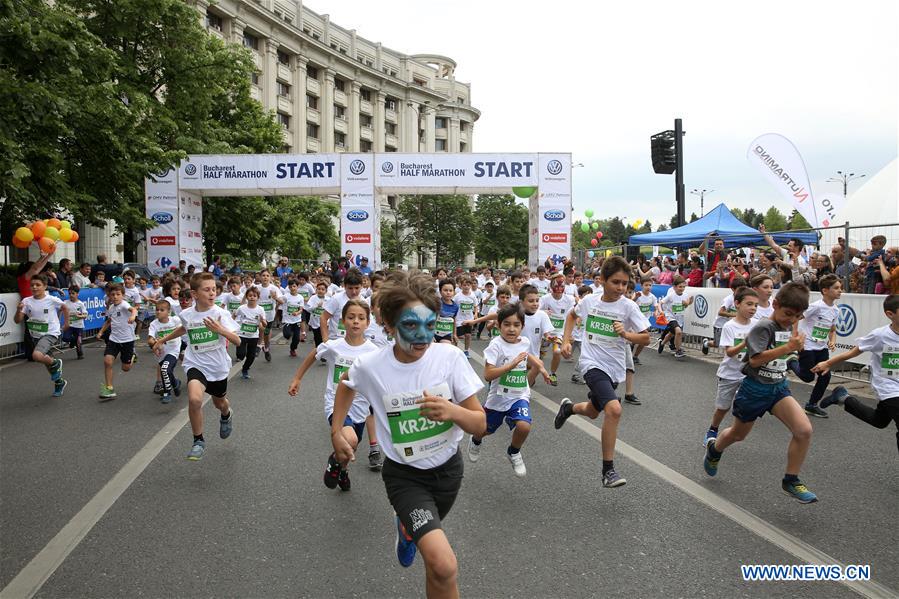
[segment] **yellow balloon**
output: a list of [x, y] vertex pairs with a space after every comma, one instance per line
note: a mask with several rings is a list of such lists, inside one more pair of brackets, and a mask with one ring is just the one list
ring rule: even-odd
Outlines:
[[612, 254], [612, 250], [606, 250], [605, 255], [606, 257], [610, 257]]
[[20, 242], [25, 243], [30, 243], [34, 238], [34, 234], [29, 228], [25, 227], [19, 227], [15, 232], [15, 236]]
[[65, 220], [61, 221], [61, 229], [59, 230], [67, 229], [71, 229], [71, 224], [68, 220]]
[[54, 227], [48, 226], [45, 231], [43, 236], [50, 239], [54, 242], [59, 239], [60, 235], [59, 230]]
[[59, 240], [63, 242], [70, 242], [74, 236], [74, 233], [71, 228], [62, 228], [59, 232]]

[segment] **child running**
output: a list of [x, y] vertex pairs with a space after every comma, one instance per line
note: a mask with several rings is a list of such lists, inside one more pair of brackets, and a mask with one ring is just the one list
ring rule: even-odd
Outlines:
[[62, 377], [63, 364], [61, 359], [53, 358], [52, 354], [62, 329], [68, 323], [63, 300], [51, 295], [47, 292], [48, 280], [45, 274], [40, 273], [32, 276], [30, 281], [32, 296], [24, 298], [18, 305], [14, 320], [15, 324], [21, 324], [27, 317], [26, 328], [33, 341], [32, 359], [45, 366], [54, 385], [53, 397], [61, 397], [67, 384]]
[[[574, 354], [576, 353], [579, 360], [584, 328], [582, 319], [575, 315], [575, 320], [574, 329], [572, 335], [572, 356], [566, 358], [570, 360], [574, 361]], [[578, 303], [582, 302], [585, 298], [593, 293], [593, 287], [581, 284], [578, 288]], [[583, 385], [586, 384], [581, 375], [578, 368], [574, 367], [571, 379], [571, 383]]]
[[[653, 281], [651, 275], [644, 275], [641, 279], [641, 291], [636, 296], [634, 300], [643, 315], [648, 319], [658, 314], [659, 310], [659, 303], [658, 299], [652, 292]], [[633, 363], [640, 366], [639, 356], [645, 346], [638, 345], [633, 348]]]
[[[520, 305], [508, 304], [498, 311], [497, 316], [500, 336], [493, 338], [484, 352], [485, 365], [484, 378], [490, 385], [485, 406], [487, 426], [485, 436], [492, 434], [505, 422], [513, 432], [507, 455], [516, 476], [526, 477], [526, 468], [520, 451], [530, 431], [532, 422], [529, 405], [530, 390], [527, 373], [529, 367], [541, 372], [546, 382], [550, 382], [550, 376], [539, 357], [530, 352], [530, 341], [520, 336], [526, 319]], [[483, 436], [471, 435], [467, 454], [472, 462], [478, 462]]]
[[455, 317], [456, 339], [464, 338], [464, 352], [466, 357], [469, 357], [469, 353], [471, 341], [472, 325], [463, 323], [476, 319], [478, 315], [477, 309], [478, 299], [472, 289], [472, 282], [469, 277], [463, 276], [459, 282], [461, 288], [459, 292], [455, 294], [453, 300], [458, 306], [458, 310]]
[[440, 297], [439, 313], [436, 319], [434, 335], [434, 340], [439, 343], [451, 343], [456, 346], [457, 341], [455, 323], [459, 308], [458, 304], [454, 301], [455, 289], [455, 284], [453, 280], [448, 278], [440, 280], [438, 285]]
[[156, 319], [150, 323], [148, 333], [148, 344], [151, 350], [157, 355], [161, 379], [163, 387], [161, 399], [161, 403], [166, 404], [171, 402], [172, 392], [176, 396], [180, 396], [181, 382], [175, 376], [174, 371], [180, 350], [180, 339], [174, 338], [167, 342], [159, 353], [155, 352], [158, 340], [172, 332], [182, 324], [179, 317], [171, 314], [171, 305], [166, 300], [161, 300], [155, 303]]
[[565, 276], [557, 272], [550, 280], [550, 294], [542, 296], [539, 301], [539, 309], [546, 312], [549, 316], [552, 327], [551, 336], [553, 337], [550, 373], [548, 383], [553, 386], [558, 386], [558, 378], [556, 373], [561, 361], [561, 340], [567, 315], [575, 307], [575, 300], [569, 295], [565, 294]]
[[84, 358], [82, 346], [82, 340], [84, 328], [84, 322], [88, 315], [85, 303], [79, 300], [79, 296], [80, 288], [74, 284], [69, 287], [69, 297], [64, 304], [67, 316], [67, 326], [63, 334], [63, 341], [68, 341], [70, 348], [76, 348], [77, 359], [81, 360]]
[[118, 356], [121, 361], [121, 370], [128, 373], [137, 359], [134, 349], [135, 339], [134, 324], [139, 310], [124, 300], [124, 290], [121, 284], [115, 283], [109, 283], [105, 289], [109, 304], [107, 308], [107, 317], [98, 333], [98, 337], [102, 337], [106, 330], [111, 330], [104, 353], [104, 371], [105, 379], [99, 395], [100, 401], [108, 401], [117, 397], [113, 384], [114, 380], [114, 374], [113, 363]]
[[658, 344], [658, 353], [661, 354], [664, 350], [665, 343], [673, 341], [676, 359], [683, 359], [686, 355], [682, 348], [683, 327], [685, 319], [684, 310], [693, 302], [693, 297], [684, 297], [686, 282], [683, 277], [675, 276], [673, 280], [673, 285], [660, 303], [660, 307], [668, 323]]
[[328, 284], [324, 281], [319, 280], [316, 284], [315, 293], [305, 305], [304, 303], [304, 309], [309, 313], [308, 326], [312, 332], [314, 341], [316, 347], [322, 343], [323, 339], [320, 319], [324, 311], [324, 305], [327, 299], [327, 290]]
[[244, 360], [241, 371], [241, 379], [246, 380], [250, 379], [249, 370], [256, 358], [260, 331], [266, 328], [268, 323], [265, 317], [265, 310], [258, 305], [259, 291], [257, 287], [251, 287], [246, 290], [244, 296], [246, 303], [238, 307], [235, 320], [239, 326], [239, 335], [240, 342], [236, 349], [236, 356], [238, 360]]
[[[271, 362], [270, 334], [276, 315], [276, 307], [283, 302], [279, 288], [272, 283], [272, 277], [271, 272], [267, 269], [261, 270], [261, 283], [257, 288], [259, 291], [259, 306], [263, 308], [266, 323], [262, 337], [262, 349], [266, 361]], [[257, 356], [260, 350], [258, 345], [256, 350]]]
[[788, 447], [786, 470], [782, 481], [782, 488], [785, 493], [803, 503], [814, 503], [818, 498], [799, 479], [799, 472], [810, 445], [812, 429], [809, 419], [791, 394], [786, 377], [786, 355], [803, 348], [805, 335], [792, 333], [793, 327], [801, 318], [808, 305], [809, 291], [803, 284], [788, 283], [780, 289], [773, 303], [772, 317], [757, 321], [746, 337], [746, 353], [742, 372], [745, 376], [735, 396], [733, 404], [733, 424], [708, 443], [703, 467], [709, 476], [715, 476], [723, 451], [732, 444], [744, 440], [750, 432], [756, 420], [768, 412], [781, 420], [791, 433], [792, 437]]
[[290, 358], [298, 356], [296, 351], [301, 338], [301, 333], [302, 313], [305, 302], [303, 297], [299, 292], [299, 284], [296, 279], [290, 278], [288, 284], [288, 291], [283, 297], [283, 314], [282, 321], [284, 338], [291, 341], [289, 349]]
[[418, 550], [424, 559], [427, 595], [431, 597], [458, 597], [458, 567], [456, 557], [442, 527], [460, 489], [464, 465], [457, 448], [465, 432], [482, 437], [486, 431], [485, 413], [476, 395], [484, 386], [461, 350], [446, 343], [433, 343], [435, 325], [440, 304], [430, 277], [422, 273], [413, 274], [407, 279], [398, 273], [379, 292], [379, 305], [386, 329], [396, 337], [396, 343], [358, 358], [338, 387], [335, 400], [331, 437], [337, 461], [343, 463], [354, 458], [353, 449], [342, 434], [343, 424], [357, 393], [372, 400], [378, 437], [384, 441], [385, 458], [382, 474], [389, 500], [396, 513], [397, 557], [402, 566], [410, 567]]
[[[341, 421], [342, 427], [333, 427], [334, 403], [335, 392], [343, 376], [359, 357], [378, 350], [376, 346], [364, 336], [369, 323], [370, 315], [370, 307], [361, 298], [349, 300], [345, 303], [340, 316], [345, 328], [345, 335], [333, 338], [312, 349], [296, 371], [288, 390], [289, 395], [296, 397], [303, 377], [316, 360], [325, 360], [328, 369], [326, 390], [324, 397], [324, 412], [330, 426], [339, 432], [354, 454], [365, 427], [366, 419], [370, 414], [370, 402], [362, 395], [357, 393], [348, 412]], [[331, 489], [339, 487], [341, 491], [349, 491], [351, 487], [347, 466], [351, 458], [344, 455], [340, 461], [333, 452], [329, 455], [323, 479], [325, 486]]]
[[715, 348], [720, 347], [720, 340], [723, 327], [730, 319], [734, 318], [736, 313], [735, 302], [735, 297], [738, 291], [747, 286], [746, 280], [740, 276], [735, 276], [730, 283], [731, 294], [724, 297], [718, 311], [716, 319], [713, 324], [713, 338], [711, 341], [707, 339], [703, 339], [701, 347], [701, 351], [704, 355], [708, 355], [710, 348]]
[[[540, 299], [539, 289], [527, 283], [519, 291], [519, 303], [523, 309], [525, 316], [525, 321], [522, 334], [530, 343], [530, 353], [542, 357], [541, 352], [544, 339], [555, 341], [554, 328], [549, 316], [546, 312], [539, 309]], [[534, 387], [539, 370], [528, 365], [528, 381], [530, 386]]]
[[560, 429], [571, 415], [576, 414], [596, 419], [601, 411], [604, 415], [601, 438], [602, 452], [602, 482], [604, 487], [612, 488], [624, 485], [627, 481], [616, 472], [613, 461], [618, 425], [621, 413], [621, 404], [615, 390], [625, 377], [627, 344], [649, 344], [649, 322], [634, 302], [624, 297], [630, 278], [630, 265], [621, 256], [612, 256], [605, 260], [599, 272], [603, 293], [591, 294], [581, 301], [566, 319], [562, 350], [566, 357], [572, 354], [571, 338], [576, 319], [580, 318], [584, 323], [583, 341], [578, 366], [589, 389], [588, 401], [574, 404], [567, 398], [563, 398], [555, 419], [555, 428]]

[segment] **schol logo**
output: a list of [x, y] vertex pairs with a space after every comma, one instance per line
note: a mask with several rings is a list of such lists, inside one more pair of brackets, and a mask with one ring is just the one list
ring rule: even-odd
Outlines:
[[349, 166], [350, 172], [355, 175], [361, 175], [365, 170], [365, 165], [363, 161], [358, 159], [351, 161]]
[[563, 167], [562, 163], [558, 160], [551, 160], [547, 165], [548, 172], [552, 175], [558, 175], [562, 172]]
[[694, 302], [694, 309], [695, 313], [698, 318], [705, 318], [708, 312], [708, 302], [703, 295], [696, 295]]
[[839, 313], [836, 324], [836, 331], [839, 336], [844, 337], [851, 335], [854, 331], [857, 325], [857, 317], [855, 312], [852, 307], [846, 304], [839, 304]]
[[157, 212], [151, 216], [151, 219], [160, 224], [167, 224], [171, 222], [174, 218], [172, 214], [167, 212]]
[[384, 174], [389, 174], [393, 172], [394, 166], [392, 162], [385, 162], [381, 164], [381, 169]]
[[544, 214], [545, 220], [550, 221], [560, 221], [564, 219], [566, 215], [564, 211], [556, 209], [557, 210], [547, 210]]
[[195, 175], [197, 171], [197, 167], [194, 165], [190, 163], [188, 163], [184, 168], [185, 174], [191, 176]]
[[348, 211], [346, 216], [348, 220], [355, 222], [359, 222], [367, 220], [369, 217], [369, 213], [364, 210], [352, 210]]

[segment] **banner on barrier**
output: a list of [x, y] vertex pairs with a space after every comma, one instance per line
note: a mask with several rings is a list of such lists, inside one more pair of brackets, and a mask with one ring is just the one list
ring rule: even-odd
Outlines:
[[0, 295], [0, 345], [22, 342], [24, 327], [20, 324], [14, 323], [14, 317], [19, 303], [21, 299], [19, 293], [6, 293]]
[[[0, 294], [0, 346], [23, 342], [24, 336], [24, 324], [15, 324], [14, 317], [22, 297], [17, 293]], [[84, 330], [100, 329], [106, 317], [106, 296], [103, 289], [89, 288], [79, 291], [79, 300], [84, 302], [88, 315], [84, 322]], [[68, 290], [52, 293], [65, 301], [68, 297]]]

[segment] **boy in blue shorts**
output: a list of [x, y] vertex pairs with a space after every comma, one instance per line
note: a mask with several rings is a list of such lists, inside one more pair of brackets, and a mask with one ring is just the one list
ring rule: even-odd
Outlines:
[[774, 310], [770, 318], [762, 318], [750, 331], [745, 340], [744, 366], [742, 372], [745, 376], [734, 398], [733, 409], [734, 423], [719, 434], [715, 440], [708, 442], [704, 464], [705, 472], [711, 476], [716, 475], [722, 452], [729, 446], [746, 438], [758, 418], [769, 412], [786, 425], [792, 435], [788, 450], [786, 470], [782, 482], [782, 488], [786, 494], [803, 503], [813, 503], [818, 499], [799, 479], [798, 475], [811, 441], [812, 427], [806, 414], [792, 395], [786, 379], [788, 355], [802, 349], [805, 341], [803, 333], [793, 334], [793, 328], [808, 307], [809, 289], [800, 283], [788, 283], [780, 289], [773, 303]]

